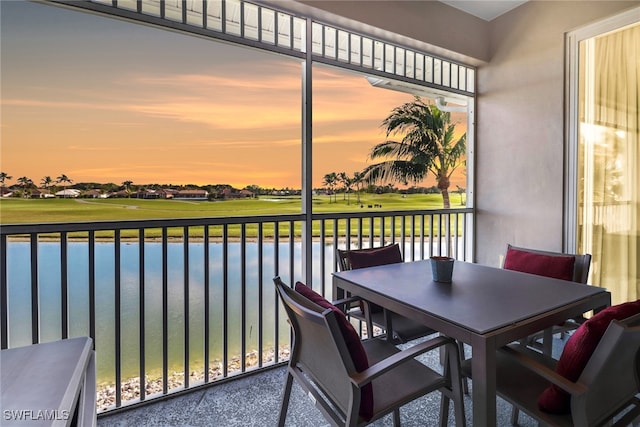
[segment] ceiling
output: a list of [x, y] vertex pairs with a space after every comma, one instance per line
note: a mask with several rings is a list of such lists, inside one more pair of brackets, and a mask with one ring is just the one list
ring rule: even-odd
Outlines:
[[441, 2], [487, 21], [490, 21], [503, 14], [525, 3], [528, 0], [440, 0]]

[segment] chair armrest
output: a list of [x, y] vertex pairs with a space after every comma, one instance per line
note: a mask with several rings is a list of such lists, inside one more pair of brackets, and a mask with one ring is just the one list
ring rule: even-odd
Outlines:
[[454, 340], [450, 338], [442, 336], [438, 336], [398, 352], [380, 361], [359, 373], [357, 372], [351, 375], [351, 379], [357, 387], [362, 387], [395, 367], [403, 363], [413, 359], [419, 355], [445, 345], [451, 345], [453, 351], [457, 352], [457, 347]]
[[523, 366], [541, 376], [568, 393], [572, 395], [582, 394], [588, 390], [583, 384], [571, 381], [559, 374], [553, 369], [529, 356], [525, 353], [516, 349], [511, 346], [505, 346], [498, 350], [510, 356], [516, 361]]

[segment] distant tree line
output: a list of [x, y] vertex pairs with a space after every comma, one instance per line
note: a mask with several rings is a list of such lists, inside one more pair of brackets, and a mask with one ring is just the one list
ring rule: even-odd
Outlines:
[[[386, 133], [386, 140], [374, 146], [369, 154], [369, 158], [378, 162], [350, 175], [345, 172], [331, 172], [324, 175], [321, 189], [315, 189], [316, 192], [324, 192], [337, 203], [337, 193], [342, 192], [344, 200], [349, 204], [355, 192], [356, 203], [360, 203], [361, 192], [384, 194], [398, 191], [394, 184], [399, 182], [406, 187], [409, 183], [418, 184], [431, 174], [435, 177], [437, 185], [433, 187], [419, 187], [415, 185], [401, 192], [408, 194], [441, 192], [444, 208], [450, 208], [449, 188], [451, 176], [455, 170], [466, 165], [464, 158], [466, 151], [466, 133], [461, 136], [456, 136], [455, 125], [450, 122], [450, 113], [441, 110], [431, 103], [426, 103], [418, 96], [412, 101], [395, 108], [381, 124]], [[119, 186], [115, 184], [85, 183], [75, 184], [74, 189], [87, 191], [96, 189], [108, 193], [123, 192], [128, 195], [142, 188], [148, 190], [174, 188], [207, 190], [210, 198], [224, 198], [237, 195], [237, 190], [226, 184], [206, 185], [202, 186], [189, 184], [180, 186], [155, 184], [135, 185], [128, 179]], [[240, 190], [243, 197], [250, 193], [254, 198], [263, 195], [300, 195], [300, 189], [283, 188], [279, 189], [261, 187], [257, 185], [250, 185]], [[65, 188], [74, 182], [64, 174], [60, 174], [54, 181], [50, 176], [46, 176], [40, 181], [45, 190], [59, 186]], [[25, 176], [17, 179], [17, 185], [21, 192], [22, 197], [29, 197], [36, 186], [30, 178]], [[4, 172], [0, 172], [0, 182], [3, 196], [5, 193], [5, 180], [13, 178]], [[461, 201], [464, 189], [458, 186]]]
[[[54, 180], [48, 175], [42, 178], [38, 187], [32, 179], [25, 177], [19, 177], [14, 185], [7, 186], [6, 181], [13, 178], [5, 172], [0, 172], [0, 186], [5, 190], [13, 190], [13, 197], [30, 197], [35, 190], [40, 189], [50, 190], [52, 194], [61, 189], [70, 189], [77, 190], [83, 193], [94, 191], [104, 194], [124, 193], [132, 195], [141, 191], [153, 190], [158, 191], [167, 189], [180, 190], [204, 190], [209, 193], [211, 199], [224, 199], [225, 190], [236, 192], [244, 190], [250, 192], [253, 197], [268, 196], [297, 196], [301, 195], [301, 189], [286, 187], [264, 187], [254, 184], [238, 189], [229, 184], [209, 184], [205, 185], [191, 184], [162, 184], [158, 183], [146, 184], [135, 184], [130, 180], [126, 180], [121, 183], [75, 182], [64, 173]], [[436, 194], [441, 193], [437, 186], [425, 187], [416, 186], [400, 189], [391, 184], [382, 185], [366, 184], [357, 173], [351, 178], [345, 172], [336, 173], [325, 174], [323, 186], [313, 189], [315, 194], [327, 194], [335, 201], [338, 194], [342, 194], [343, 200], [349, 200], [353, 195], [359, 204], [360, 193], [375, 194], [386, 194], [390, 193], [409, 194]], [[336, 177], [335, 181], [332, 177]]]

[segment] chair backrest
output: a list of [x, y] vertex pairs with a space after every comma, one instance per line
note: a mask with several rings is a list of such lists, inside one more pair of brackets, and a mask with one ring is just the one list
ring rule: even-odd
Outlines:
[[572, 396], [571, 405], [574, 425], [599, 425], [621, 409], [640, 391], [640, 313], [621, 321], [612, 321], [589, 360], [578, 381], [587, 387], [587, 393]]
[[573, 256], [575, 260], [574, 262], [573, 281], [585, 284], [587, 283], [590, 268], [591, 258], [592, 258], [591, 254], [571, 254], [559, 252], [547, 251], [518, 247], [508, 244], [507, 250], [512, 249], [538, 254], [553, 256]]
[[338, 268], [339, 271], [344, 271], [351, 270], [351, 267], [348, 256], [349, 252], [348, 250], [337, 249], [336, 252]]
[[346, 271], [354, 268], [350, 258], [351, 254], [362, 255], [358, 258], [368, 254], [367, 259], [362, 266], [372, 266], [398, 262], [402, 262], [402, 257], [399, 246], [397, 243], [381, 247], [376, 247], [360, 249], [347, 250], [337, 249], [336, 252], [338, 267], [339, 271]]
[[285, 284], [278, 277], [274, 281], [278, 293], [284, 306], [293, 330], [293, 341], [289, 364], [291, 367], [299, 369], [312, 378], [314, 383], [343, 413], [347, 413], [349, 403], [353, 397], [349, 373], [355, 372], [355, 368], [336, 318], [336, 313], [330, 309], [325, 309], [314, 303]]

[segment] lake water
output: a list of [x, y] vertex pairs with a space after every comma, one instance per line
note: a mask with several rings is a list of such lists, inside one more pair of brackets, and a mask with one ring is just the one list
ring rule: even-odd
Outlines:
[[[245, 281], [246, 347], [248, 352], [258, 348], [259, 284], [262, 275], [262, 311], [264, 348], [273, 346], [275, 331], [275, 312], [276, 298], [272, 280], [276, 272], [290, 282], [290, 244], [279, 243], [277, 260], [275, 244], [264, 243], [262, 252], [263, 268], [259, 271], [257, 243], [246, 243]], [[98, 242], [95, 246], [96, 334], [97, 368], [99, 382], [114, 377], [115, 315], [115, 247], [113, 242]], [[122, 378], [137, 377], [139, 367], [140, 280], [139, 243], [121, 243], [120, 263], [122, 370]], [[8, 264], [9, 332], [11, 347], [31, 344], [31, 329], [30, 246], [28, 242], [9, 242], [7, 249]], [[145, 242], [144, 279], [146, 363], [147, 372], [160, 372], [162, 365], [162, 244], [155, 242]], [[38, 273], [40, 312], [40, 342], [61, 339], [60, 245], [56, 242], [43, 242], [38, 245]], [[169, 242], [167, 256], [169, 367], [182, 371], [185, 336], [184, 329], [184, 244]], [[69, 242], [68, 250], [69, 337], [89, 335], [89, 258], [87, 242]], [[191, 368], [203, 365], [204, 343], [204, 243], [190, 242], [189, 247], [189, 343]], [[223, 337], [223, 289], [224, 283], [223, 244], [209, 242], [210, 340], [211, 360], [222, 359]], [[230, 356], [239, 355], [241, 348], [242, 278], [241, 243], [229, 243], [227, 268], [228, 342]], [[293, 244], [294, 278], [301, 278], [301, 244]], [[281, 311], [278, 325], [280, 344], [288, 343], [289, 329]], [[315, 242], [313, 250], [318, 267], [313, 270], [320, 272], [320, 244]], [[325, 246], [325, 255], [330, 269], [334, 255], [332, 246]], [[321, 272], [313, 280], [319, 284]], [[326, 277], [330, 285], [330, 270]]]
[[[242, 264], [241, 243], [228, 242], [228, 259], [225, 272], [222, 243], [209, 242], [210, 360], [222, 360], [224, 316], [223, 310], [224, 278], [227, 274], [228, 339], [229, 357], [239, 356], [241, 351], [242, 323], [242, 277], [245, 276], [246, 352], [257, 350], [260, 308], [258, 296], [262, 293], [263, 348], [272, 348], [277, 331], [280, 345], [288, 343], [289, 331], [284, 312], [280, 312], [276, 323], [276, 295], [271, 279], [278, 273], [286, 283], [291, 283], [290, 271], [293, 267], [293, 281], [302, 278], [301, 243], [280, 243], [266, 242], [262, 245], [262, 270], [259, 271], [259, 244], [247, 242], [244, 270]], [[122, 379], [133, 378], [139, 375], [140, 297], [140, 268], [144, 271], [145, 360], [147, 374], [159, 375], [162, 368], [162, 264], [162, 243], [144, 241], [144, 266], [139, 265], [139, 242], [121, 242], [120, 264]], [[115, 242], [95, 242], [96, 337], [95, 341], [98, 382], [112, 382], [115, 376]], [[8, 242], [9, 347], [14, 347], [31, 344], [30, 244], [26, 242]], [[46, 342], [61, 339], [61, 297], [60, 246], [58, 242], [39, 242], [38, 247], [38, 273], [40, 312], [40, 342]], [[169, 243], [167, 251], [168, 315], [168, 358], [170, 370], [182, 371], [185, 345], [184, 318], [185, 301], [184, 282], [184, 243]], [[89, 251], [87, 242], [68, 242], [68, 267], [69, 336], [89, 336]], [[202, 369], [204, 353], [204, 242], [189, 242], [189, 330], [190, 370]], [[323, 273], [330, 299], [334, 254], [333, 246], [314, 242], [312, 247], [314, 282], [318, 287]], [[326, 267], [323, 271], [321, 257], [322, 248]], [[404, 247], [407, 255], [411, 248], [409, 244]], [[419, 254], [419, 245], [415, 245], [415, 253]]]

